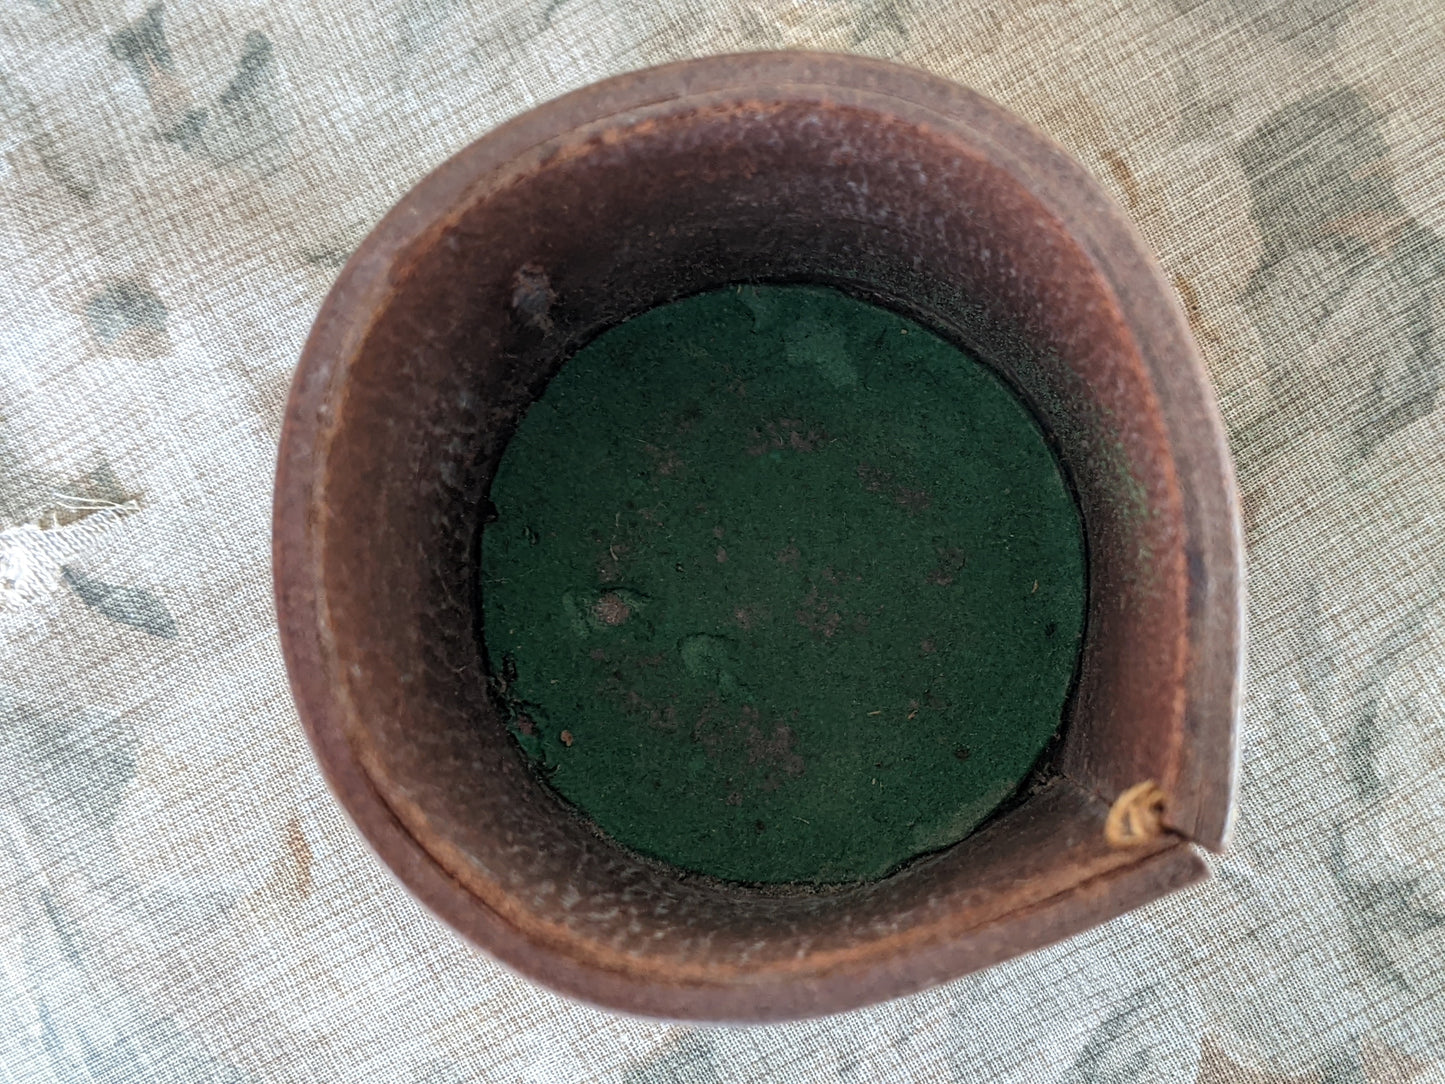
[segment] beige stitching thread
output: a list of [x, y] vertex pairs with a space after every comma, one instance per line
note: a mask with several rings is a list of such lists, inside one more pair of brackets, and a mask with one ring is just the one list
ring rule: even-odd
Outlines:
[[1131, 786], [1121, 794], [1110, 809], [1105, 822], [1105, 836], [1109, 845], [1116, 848], [1125, 848], [1140, 845], [1158, 836], [1161, 832], [1166, 793], [1150, 780]]

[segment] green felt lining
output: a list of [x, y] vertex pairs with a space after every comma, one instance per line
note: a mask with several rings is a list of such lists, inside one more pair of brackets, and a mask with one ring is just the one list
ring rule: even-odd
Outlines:
[[1019, 785], [1059, 726], [1083, 631], [1085, 572], [1079, 513], [1040, 430], [1016, 397], [987, 368], [913, 322], [819, 286], [731, 287], [661, 307], [608, 331], [573, 357], [526, 414], [504, 454], [490, 494], [499, 517], [484, 530], [480, 570], [486, 650], [513, 735], [549, 785], [620, 843], [690, 870], [747, 882], [837, 882], [879, 877], [910, 858], [961, 839]]

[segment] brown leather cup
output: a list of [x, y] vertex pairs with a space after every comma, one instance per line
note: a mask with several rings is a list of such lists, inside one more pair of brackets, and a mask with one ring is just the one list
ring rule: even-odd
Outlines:
[[[1175, 296], [1124, 215], [1075, 161], [1023, 122], [974, 93], [922, 73], [859, 57], [780, 52], [704, 59], [618, 77], [545, 104], [474, 142], [411, 190], [354, 253], [324, 304], [300, 362], [285, 419], [275, 500], [275, 581], [283, 645], [300, 714], [331, 787], [383, 860], [424, 903], [473, 942], [528, 977], [601, 1005], [651, 1015], [719, 1020], [782, 1020], [850, 1008], [919, 989], [1064, 937], [1205, 876], [1196, 847], [1221, 848], [1231, 807], [1242, 640], [1242, 545], [1230, 459], [1208, 383]], [[519, 415], [573, 351], [608, 326], [671, 299], [742, 280], [820, 282], [906, 313], [994, 365], [1038, 415], [1078, 496], [1087, 538], [1089, 600], [1085, 644], [1062, 739], [1027, 796], [971, 836], [880, 881], [819, 892], [722, 884], [639, 857], [602, 836], [534, 779], [491, 701], [482, 662], [475, 565], [490, 479]]]

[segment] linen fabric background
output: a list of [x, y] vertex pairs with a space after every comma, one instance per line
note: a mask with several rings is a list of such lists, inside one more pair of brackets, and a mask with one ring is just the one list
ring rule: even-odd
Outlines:
[[[210, 1], [6, 0], [0, 10], [0, 866], [0, 1081], [604, 1081], [694, 1084], [731, 1080], [1269, 1084], [1445, 1082], [1445, 401], [1445, 11], [1436, 0], [1047, 0], [970, 5], [951, 0], [220, 0]], [[425, 172], [499, 122], [559, 93], [628, 69], [706, 53], [782, 47], [856, 51], [919, 66], [976, 88], [1033, 121], [1082, 160], [1132, 214], [1176, 287], [1216, 384], [1239, 469], [1247, 529], [1251, 634], [1237, 833], [1208, 883], [1046, 950], [912, 998], [819, 1021], [762, 1028], [689, 1028], [619, 1017], [552, 996], [472, 951], [412, 901], [374, 859], [322, 784], [290, 702], [274, 625], [267, 531], [282, 400], [307, 329], [340, 265], [382, 213]]]

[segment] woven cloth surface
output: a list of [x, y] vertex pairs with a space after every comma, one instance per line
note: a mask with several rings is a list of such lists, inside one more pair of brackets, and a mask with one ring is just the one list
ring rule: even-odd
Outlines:
[[[1445, 250], [1445, 11], [1436, 0], [1051, 0], [985, 5], [946, 0], [216, 0], [209, 3], [9, 0], [0, 11], [0, 873], [0, 1081], [237, 1081], [903, 1081], [1284, 1084], [1445, 1082]], [[901, 1001], [803, 1024], [754, 1028], [687, 1028], [614, 1016], [538, 989], [469, 948], [407, 896], [374, 859], [326, 789], [300, 730], [285, 681], [270, 594], [269, 507], [282, 403], [305, 334], [340, 265], [387, 208], [428, 170], [503, 119], [598, 78], [675, 58], [781, 46], [842, 50], [896, 59], [972, 86], [1029, 119], [1079, 157], [1135, 219], [1178, 291], [1210, 369], [1238, 464], [1247, 530], [1251, 633], [1238, 830], [1207, 883], [1033, 955]]]

